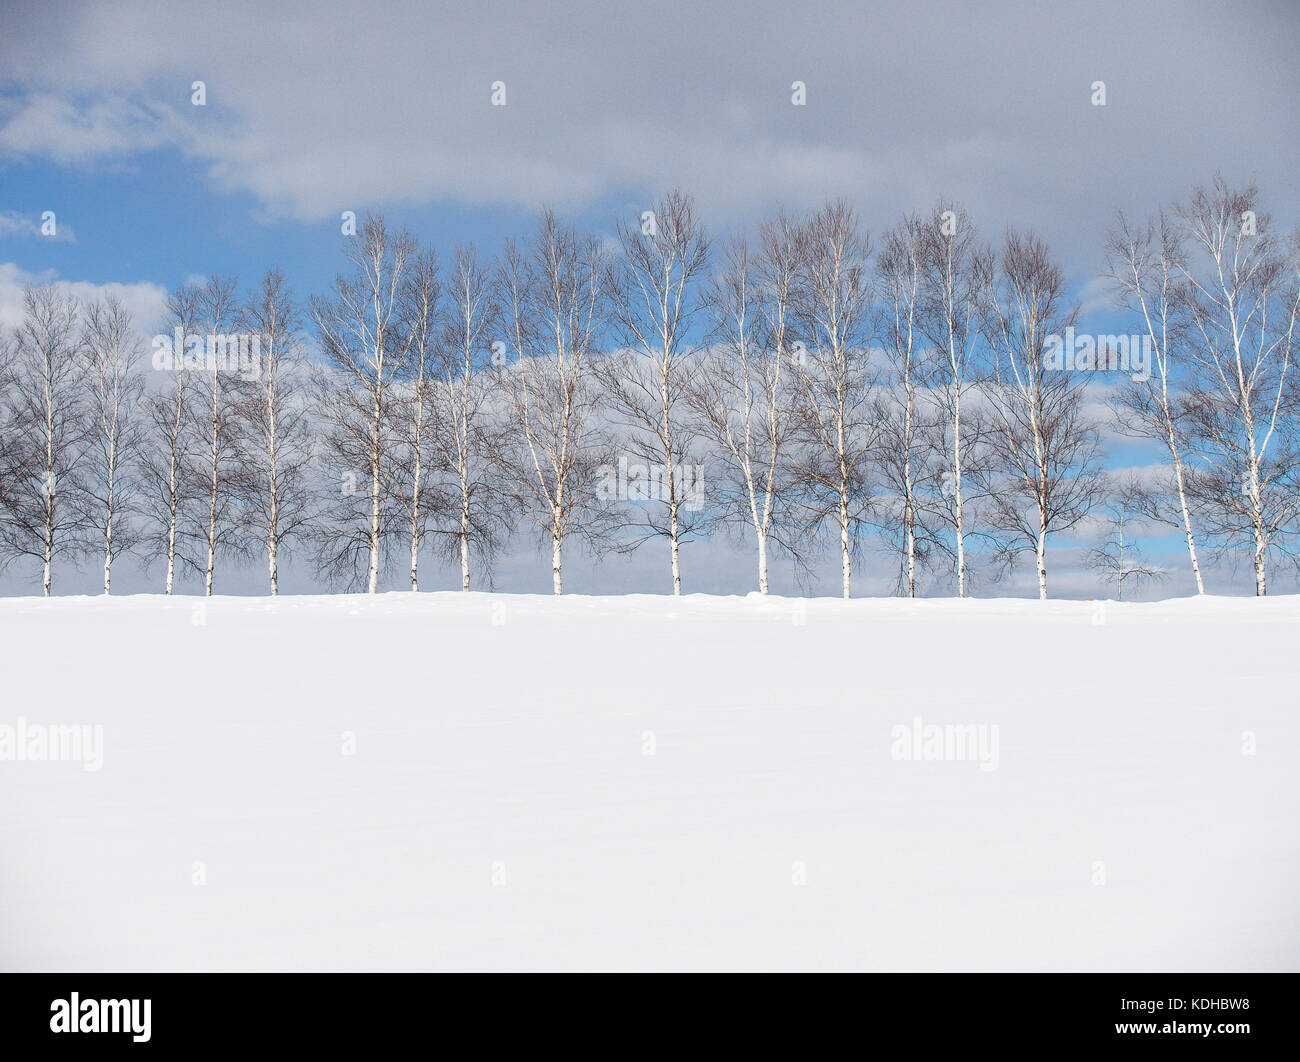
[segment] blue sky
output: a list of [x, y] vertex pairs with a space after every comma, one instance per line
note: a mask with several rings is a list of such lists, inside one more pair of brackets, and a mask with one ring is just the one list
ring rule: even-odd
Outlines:
[[[339, 270], [341, 237], [338, 219], [309, 221], [288, 217], [268, 217], [251, 193], [215, 190], [204, 172], [186, 161], [176, 149], [164, 148], [143, 153], [129, 164], [99, 169], [68, 167], [41, 159], [7, 160], [3, 170], [5, 209], [39, 226], [43, 211], [54, 210], [59, 226], [71, 230], [73, 240], [43, 239], [32, 234], [0, 236], [0, 259], [17, 263], [26, 271], [103, 284], [114, 282], [149, 283], [169, 289], [194, 276], [228, 272], [249, 279], [271, 264], [281, 264], [301, 293], [321, 291]], [[534, 222], [532, 213], [518, 208], [473, 206], [444, 203], [391, 211], [391, 216], [436, 247], [450, 249], [457, 241], [477, 241], [485, 250], [496, 249], [508, 234], [524, 232]], [[382, 200], [366, 204], [363, 209], [385, 210]]]

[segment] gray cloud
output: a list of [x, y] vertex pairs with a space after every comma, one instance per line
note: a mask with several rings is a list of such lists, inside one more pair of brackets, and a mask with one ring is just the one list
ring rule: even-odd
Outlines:
[[[0, 152], [89, 165], [167, 143], [204, 165], [218, 188], [251, 192], [271, 211], [312, 220], [375, 204], [474, 203], [533, 207], [544, 201], [577, 209], [616, 195], [648, 195], [676, 183], [693, 190], [717, 224], [744, 222], [777, 200], [798, 208], [838, 193], [852, 197], [874, 223], [954, 194], [994, 233], [1009, 221], [1038, 226], [1074, 265], [1094, 265], [1101, 231], [1116, 207], [1145, 211], [1220, 168], [1236, 179], [1257, 171], [1271, 204], [1293, 204], [1300, 190], [1293, 168], [1300, 20], [1287, 4], [1097, 3], [1082, 12], [1029, 4], [685, 3], [678, 1], [625, 6], [409, 3], [368, 10], [351, 4], [226, 6], [174, 3], [18, 6], [0, 43], [5, 99], [0, 115]], [[190, 84], [200, 78], [207, 84], [208, 107], [190, 106]], [[492, 108], [489, 85], [506, 82], [508, 106]], [[1090, 105], [1093, 81], [1107, 83], [1107, 107]], [[807, 107], [790, 105], [794, 80], [807, 83]]]

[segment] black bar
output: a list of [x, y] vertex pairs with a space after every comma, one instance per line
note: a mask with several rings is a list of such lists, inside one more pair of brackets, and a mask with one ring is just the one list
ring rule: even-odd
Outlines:
[[[1077, 1048], [1204, 1049], [1235, 1056], [1262, 1048], [1295, 1052], [1297, 1023], [1295, 974], [961, 974], [753, 975], [698, 975], [345, 974], [72, 973], [4, 975], [0, 990], [0, 1055], [17, 1060], [51, 1048], [157, 1050], [285, 1047], [368, 1051], [412, 1046], [492, 1058], [506, 1048], [531, 1052], [584, 1049], [615, 1055], [649, 1049], [696, 1053], [703, 1044], [797, 1051], [806, 1059], [841, 1051], [830, 1043], [843, 1040], [850, 1050], [885, 1050], [890, 1043], [914, 1046], [923, 1058], [940, 1046], [984, 1052], [1010, 1046], [1073, 1050]], [[74, 992], [85, 1027], [116, 1015], [126, 1032], [52, 1031], [51, 1024], [69, 1016]], [[101, 1007], [98, 1000], [139, 1001], [131, 1015], [120, 1006]], [[148, 1041], [134, 1039], [143, 1026], [144, 1000], [149, 1000]], [[1210, 1035], [1178, 1027], [1209, 1024]]]

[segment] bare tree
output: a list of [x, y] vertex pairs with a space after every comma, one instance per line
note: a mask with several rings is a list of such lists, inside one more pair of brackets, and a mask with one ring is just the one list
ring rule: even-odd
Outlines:
[[1178, 513], [1198, 594], [1205, 592], [1195, 541], [1185, 465], [1186, 427], [1175, 378], [1175, 351], [1185, 348], [1188, 339], [1186, 310], [1190, 289], [1183, 278], [1186, 261], [1185, 247], [1172, 219], [1162, 209], [1155, 220], [1140, 226], [1131, 224], [1122, 212], [1107, 239], [1108, 278], [1125, 306], [1142, 319], [1144, 341], [1150, 344], [1155, 372], [1144, 379], [1133, 373], [1111, 399], [1116, 430], [1126, 435], [1157, 441], [1169, 454]]
[[139, 486], [135, 474], [144, 436], [140, 407], [144, 386], [142, 367], [143, 348], [129, 311], [118, 297], [111, 294], [86, 306], [81, 341], [90, 387], [91, 434], [84, 479], [88, 527], [97, 529], [103, 556], [103, 588], [106, 595], [111, 592], [112, 563], [118, 555], [135, 549], [140, 539], [139, 526], [133, 519]]
[[1147, 563], [1143, 558], [1141, 549], [1134, 537], [1134, 525], [1138, 523], [1143, 494], [1142, 485], [1132, 478], [1117, 483], [1103, 506], [1106, 520], [1104, 535], [1098, 545], [1088, 551], [1087, 560], [1090, 567], [1101, 575], [1107, 584], [1115, 588], [1116, 600], [1122, 601], [1126, 580], [1132, 588], [1139, 588], [1143, 583], [1163, 580], [1168, 576], [1164, 569]]
[[1010, 563], [1020, 551], [1034, 552], [1041, 600], [1047, 598], [1046, 554], [1049, 535], [1081, 522], [1104, 491], [1099, 467], [1100, 447], [1095, 427], [1088, 419], [1084, 401], [1085, 374], [1049, 368], [1044, 357], [1050, 337], [1059, 340], [1065, 329], [1073, 326], [1078, 311], [1065, 305], [1064, 274], [1050, 258], [1047, 246], [1033, 234], [1008, 230], [997, 274], [988, 288], [989, 334], [995, 362], [991, 390], [998, 423], [992, 438], [997, 464], [980, 472], [999, 530], [1003, 533], [1002, 556]]
[[396, 438], [401, 445], [402, 458], [392, 466], [397, 488], [393, 491], [409, 529], [411, 590], [418, 593], [419, 556], [432, 521], [450, 502], [442, 497], [434, 468], [430, 466], [433, 440], [438, 436], [434, 395], [438, 359], [440, 282], [438, 261], [433, 250], [413, 255], [400, 294], [400, 343], [403, 362], [392, 408]]
[[170, 596], [174, 590], [183, 513], [194, 499], [197, 440], [193, 437], [190, 410], [192, 395], [186, 384], [185, 352], [194, 340], [201, 342], [199, 319], [199, 291], [192, 285], [185, 285], [168, 293], [164, 323], [171, 334], [155, 337], [154, 370], [166, 373], [161, 388], [145, 391], [145, 438], [140, 459], [145, 525], [144, 549], [146, 563], [160, 557], [165, 557], [165, 593]]
[[260, 364], [254, 378], [242, 389], [239, 416], [241, 427], [237, 437], [240, 452], [235, 486], [236, 520], [241, 530], [259, 541], [266, 552], [270, 595], [278, 595], [279, 558], [309, 531], [314, 512], [308, 478], [313, 451], [310, 409], [305, 400], [306, 369], [300, 309], [281, 270], [277, 266], [266, 271], [260, 284], [249, 292], [239, 313], [243, 328], [256, 339]]
[[[628, 451], [652, 469], [662, 488], [635, 525], [643, 531], [632, 547], [654, 538], [668, 539], [674, 595], [681, 595], [680, 543], [701, 529], [706, 514], [700, 482], [688, 482], [689, 473], [698, 468], [691, 459], [692, 431], [685, 411], [700, 362], [688, 338], [692, 321], [702, 305], [698, 285], [709, 258], [709, 244], [690, 196], [675, 190], [661, 198], [634, 224], [621, 217], [616, 225], [621, 254], [610, 267], [609, 285], [612, 314], [625, 351], [602, 361], [600, 368], [601, 381], [626, 433]], [[661, 516], [655, 502], [664, 508]]]
[[[18, 355], [16, 333], [0, 326], [0, 524], [10, 520], [14, 511], [18, 508], [21, 492], [18, 488], [26, 476], [25, 466], [30, 455], [24, 452], [15, 390]], [[14, 559], [7, 549], [7, 536], [0, 532], [0, 571]]]
[[239, 475], [238, 416], [243, 391], [239, 377], [240, 337], [234, 333], [238, 312], [236, 278], [213, 275], [197, 293], [197, 309], [206, 342], [202, 365], [195, 364], [197, 352], [186, 351], [186, 370], [192, 372], [197, 392], [191, 410], [194, 438], [202, 440], [202, 462], [193, 469], [199, 479], [191, 493], [198, 501], [196, 516], [188, 525], [182, 523], [183, 538], [198, 549], [194, 553], [184, 549], [180, 555], [203, 574], [205, 596], [213, 596], [216, 559], [221, 552], [243, 553], [234, 516], [235, 486]]
[[880, 425], [871, 401], [874, 382], [869, 349], [870, 301], [870, 243], [850, 205], [838, 200], [820, 209], [802, 228], [801, 265], [792, 306], [800, 337], [791, 361], [799, 400], [799, 425], [804, 444], [797, 451], [797, 465], [805, 487], [805, 502], [813, 529], [831, 521], [839, 532], [843, 597], [851, 595], [852, 557], [869, 502], [868, 477], [870, 459], [880, 437]]
[[592, 546], [600, 546], [609, 535], [613, 509], [601, 495], [602, 468], [607, 466], [609, 449], [595, 423], [599, 395], [591, 363], [604, 322], [607, 263], [597, 240], [565, 228], [550, 210], [546, 210], [527, 248], [508, 241], [501, 266], [501, 283], [515, 363], [501, 375], [512, 420], [512, 443], [498, 462], [502, 473], [510, 481], [520, 512], [552, 546], [553, 593], [562, 594], [563, 545], [570, 536], [578, 536]]
[[690, 401], [700, 431], [719, 455], [721, 472], [709, 493], [724, 525], [746, 525], [752, 530], [757, 550], [759, 593], [768, 594], [769, 542], [775, 542], [798, 561], [802, 551], [796, 537], [784, 533], [797, 483], [787, 454], [795, 436], [787, 349], [790, 307], [800, 248], [784, 213], [763, 228], [761, 250], [756, 257], [743, 237], [727, 243], [708, 291], [708, 304], [713, 323], [713, 343], [702, 371], [696, 375]]
[[447, 287], [447, 303], [440, 352], [440, 376], [432, 395], [438, 408], [434, 441], [442, 467], [448, 471], [454, 526], [447, 540], [459, 561], [462, 591], [471, 590], [471, 555], [477, 552], [488, 572], [494, 551], [511, 530], [511, 517], [494, 468], [494, 455], [505, 452], [507, 445], [500, 389], [500, 366], [492, 365], [487, 355], [492, 343], [502, 344], [495, 349], [502, 356], [507, 348], [501, 339], [502, 309], [490, 266], [482, 262], [473, 245], [458, 247]]
[[[390, 468], [393, 390], [404, 363], [406, 339], [400, 326], [400, 298], [415, 249], [414, 241], [406, 232], [391, 233], [382, 216], [368, 216], [344, 250], [354, 274], [337, 278], [330, 299], [314, 297], [310, 307], [329, 369], [318, 377], [317, 399], [328, 429], [324, 442], [324, 461], [342, 487], [330, 506], [328, 526], [323, 529], [317, 563], [333, 575], [356, 574], [365, 565], [365, 584], [369, 593], [377, 593], [383, 543], [389, 527], [392, 487]], [[355, 488], [358, 471], [369, 479], [369, 489], [364, 494]]]
[[75, 297], [50, 284], [24, 288], [23, 319], [18, 329], [16, 362], [11, 387], [12, 412], [6, 444], [11, 481], [6, 491], [7, 511], [0, 525], [0, 543], [11, 555], [36, 559], [41, 564], [43, 596], [51, 596], [53, 562], [81, 530], [84, 513], [80, 467], [87, 443], [87, 425], [78, 332], [80, 306]]
[[1300, 306], [1300, 289], [1294, 260], [1288, 261], [1285, 244], [1274, 235], [1269, 215], [1258, 211], [1258, 191], [1254, 184], [1232, 190], [1220, 176], [1207, 187], [1197, 188], [1176, 213], [1196, 257], [1180, 263], [1192, 336], [1189, 343], [1192, 376], [1186, 399], [1197, 465], [1188, 479], [1188, 492], [1200, 505], [1211, 533], [1227, 541], [1245, 540], [1251, 544], [1256, 595], [1266, 595], [1269, 552], [1292, 534], [1300, 498], [1287, 487], [1300, 455], [1294, 418], [1286, 415]]
[[924, 549], [931, 537], [927, 528], [918, 525], [918, 513], [924, 511], [917, 497], [936, 476], [926, 465], [925, 430], [933, 409], [923, 399], [937, 365], [922, 331], [927, 240], [925, 224], [917, 215], [907, 215], [884, 235], [876, 266], [883, 303], [883, 348], [888, 377], [882, 390], [881, 419], [883, 438], [879, 463], [886, 482], [894, 491], [902, 512], [890, 505], [886, 513], [887, 526], [901, 528], [901, 578], [907, 597], [916, 597], [918, 537]]
[[942, 201], [923, 230], [921, 328], [937, 356], [928, 381], [942, 417], [933, 439], [940, 469], [940, 487], [935, 499], [935, 514], [952, 529], [955, 578], [958, 597], [965, 597], [969, 588], [967, 539], [971, 532], [970, 507], [973, 482], [965, 474], [973, 454], [979, 450], [986, 425], [979, 406], [979, 388], [986, 373], [983, 308], [993, 269], [993, 252], [980, 244], [975, 226], [963, 208], [953, 202]]

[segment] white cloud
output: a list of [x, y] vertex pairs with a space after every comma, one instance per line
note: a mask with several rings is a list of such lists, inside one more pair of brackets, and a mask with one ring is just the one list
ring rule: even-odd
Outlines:
[[82, 165], [155, 147], [179, 137], [181, 130], [165, 110], [119, 96], [107, 99], [69, 99], [46, 92], [33, 92], [6, 104], [1, 112], [3, 124], [0, 128], [0, 153], [19, 157], [42, 156], [64, 165]]
[[14, 329], [21, 323], [23, 314], [23, 291], [25, 286], [53, 280], [57, 286], [86, 302], [112, 293], [120, 298], [133, 315], [138, 329], [143, 333], [150, 334], [162, 319], [167, 292], [163, 286], [147, 282], [99, 284], [87, 281], [74, 281], [59, 279], [52, 273], [37, 274], [29, 272], [12, 262], [0, 263], [0, 330]]
[[76, 243], [75, 234], [71, 226], [55, 218], [54, 234], [48, 235], [42, 232], [43, 218], [28, 216], [15, 211], [0, 210], [0, 239], [13, 238], [36, 237], [60, 243]]

